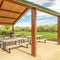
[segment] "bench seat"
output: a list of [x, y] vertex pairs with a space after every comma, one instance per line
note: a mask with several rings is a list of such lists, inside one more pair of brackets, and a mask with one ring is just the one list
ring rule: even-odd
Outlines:
[[[5, 48], [6, 52], [8, 49], [9, 54], [11, 51], [11, 49], [17, 48], [20, 47], [24, 47], [28, 48], [28, 43], [22, 43], [19, 45], [14, 45], [6, 46], [6, 50]], [[25, 45], [26, 45], [26, 46], [25, 47]]]
[[40, 39], [36, 41], [38, 42], [42, 42], [46, 43], [47, 39], [45, 38], [46, 39]]

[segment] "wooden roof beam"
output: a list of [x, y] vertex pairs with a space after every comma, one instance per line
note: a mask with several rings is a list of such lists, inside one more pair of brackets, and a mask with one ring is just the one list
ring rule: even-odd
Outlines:
[[4, 23], [0, 22], [0, 25], [13, 25], [10, 23]]
[[13, 26], [20, 18], [21, 20], [21, 18], [28, 10], [28, 8], [26, 8], [24, 12], [13, 22]]
[[2, 0], [0, 5], [0, 9], [4, 1]]
[[[8, 2], [14, 3], [21, 6], [31, 9], [32, 9], [34, 8], [30, 6], [22, 3], [21, 2], [13, 1], [8, 1]], [[4, 0], [6, 1], [8, 0]]]
[[17, 19], [15, 18], [10, 17], [0, 16], [0, 17], [0, 18], [4, 18], [11, 19]]
[[0, 10], [5, 11], [11, 12], [14, 13], [21, 14], [21, 13], [13, 11], [2, 9], [0, 9]]

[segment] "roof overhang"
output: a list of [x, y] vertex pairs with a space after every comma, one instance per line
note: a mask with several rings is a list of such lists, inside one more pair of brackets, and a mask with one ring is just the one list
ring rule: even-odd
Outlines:
[[32, 2], [25, 0], [14, 1], [10, 0], [0, 0], [0, 24], [7, 25], [12, 25], [16, 23], [26, 12], [28, 9], [32, 9], [35, 8], [37, 10], [50, 14], [56, 16], [60, 16], [60, 13], [57, 12], [49, 9], [41, 6]]
[[17, 20], [19, 20], [20, 17], [22, 17], [22, 15], [29, 9], [25, 7], [20, 5], [21, 4], [14, 3], [10, 0], [9, 1], [7, 0], [0, 0], [0, 24], [6, 25], [10, 25], [14, 24]]
[[36, 4], [32, 2], [25, 0], [18, 0], [17, 1], [21, 3], [19, 4], [22, 4], [28, 8], [35, 8], [40, 11], [50, 14], [56, 16], [60, 16], [60, 13], [57, 12], [53, 10], [47, 8], [39, 5], [40, 4]]

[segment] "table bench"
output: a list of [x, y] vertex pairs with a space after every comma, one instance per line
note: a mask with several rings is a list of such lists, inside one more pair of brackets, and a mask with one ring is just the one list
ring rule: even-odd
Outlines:
[[[3, 40], [3, 50], [4, 50], [10, 53], [11, 51], [11, 49], [23, 46], [23, 44], [25, 44], [27, 49], [28, 47], [28, 43], [27, 42], [21, 43], [21, 40], [25, 40], [26, 42], [27, 38], [15, 38], [15, 39]], [[15, 43], [14, 45], [10, 45], [8, 46], [5, 44], [10, 42], [15, 42]], [[17, 45], [16, 43], [17, 41], [18, 43]]]
[[42, 38], [44, 39], [37, 40], [37, 42], [41, 42], [46, 43], [47, 39], [48, 38]]
[[[28, 48], [28, 43], [24, 43], [20, 45], [15, 45], [7, 46], [5, 50], [6, 51], [9, 53], [11, 53], [11, 49], [19, 48], [20, 47], [24, 47]], [[27, 46], [22, 45], [25, 44]]]
[[[46, 43], [47, 38], [42, 38], [42, 39], [40, 38], [44, 35], [37, 35], [36, 38], [37, 38], [37, 42], [43, 41], [42, 42]], [[32, 36], [27, 36], [29, 44], [33, 43], [32, 42]]]

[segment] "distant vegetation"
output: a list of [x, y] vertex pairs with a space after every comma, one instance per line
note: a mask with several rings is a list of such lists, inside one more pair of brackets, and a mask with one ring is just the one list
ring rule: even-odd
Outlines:
[[[37, 32], [57, 32], [58, 31], [58, 27], [57, 24], [52, 25], [51, 26], [49, 25], [42, 25], [37, 27]], [[17, 27], [19, 26], [15, 27], [15, 32], [21, 32], [22, 31], [27, 32], [31, 32], [31, 28], [29, 27]]]
[[[53, 24], [55, 25], [42, 25], [37, 27], [37, 35], [43, 35], [45, 39], [46, 38], [50, 38], [55, 40], [56, 38], [57, 40], [57, 34], [58, 28], [57, 24]], [[31, 35], [31, 27], [18, 27], [18, 26], [14, 28], [15, 32], [15, 34], [17, 34], [21, 36], [27, 36]], [[7, 35], [8, 36], [10, 32], [11, 34], [12, 30], [11, 26], [3, 26], [1, 27], [0, 28], [0, 35], [5, 35], [6, 36]]]
[[5, 35], [6, 36], [7, 34], [8, 36], [11, 31], [11, 26], [4, 26], [0, 27], [0, 35]]

